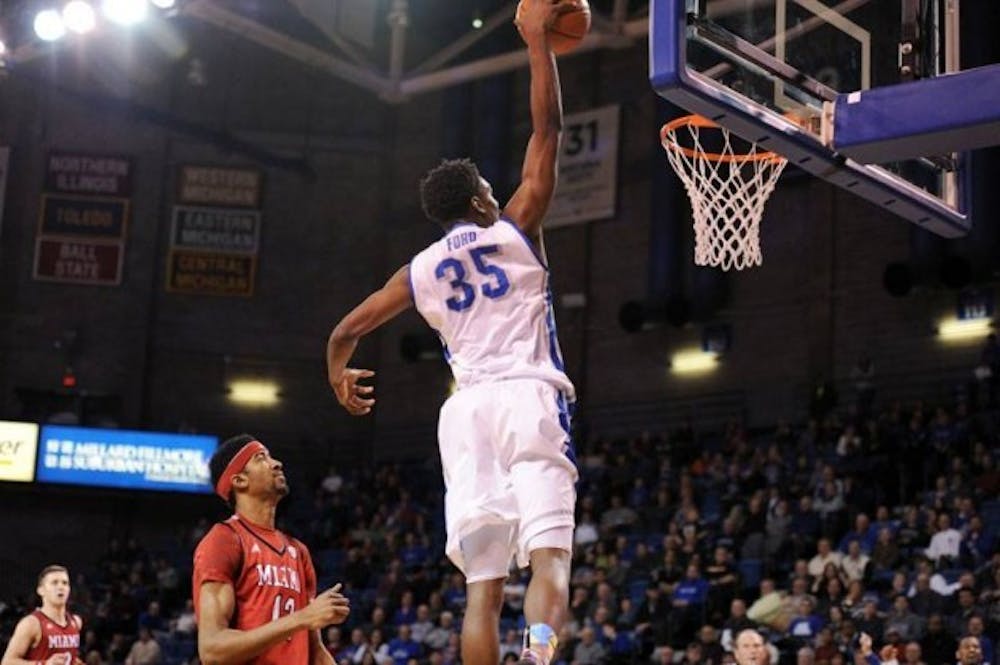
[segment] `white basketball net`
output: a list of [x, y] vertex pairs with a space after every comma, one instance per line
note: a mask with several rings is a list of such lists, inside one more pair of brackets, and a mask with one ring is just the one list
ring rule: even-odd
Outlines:
[[[697, 116], [688, 116], [663, 126], [661, 141], [673, 168], [683, 182], [692, 204], [695, 236], [695, 264], [740, 270], [762, 264], [759, 229], [765, 203], [787, 163], [786, 159], [774, 153], [757, 149], [757, 144], [749, 143], [740, 154], [733, 149], [729, 130]], [[722, 145], [717, 152], [707, 152], [701, 142], [701, 130], [721, 135]]]

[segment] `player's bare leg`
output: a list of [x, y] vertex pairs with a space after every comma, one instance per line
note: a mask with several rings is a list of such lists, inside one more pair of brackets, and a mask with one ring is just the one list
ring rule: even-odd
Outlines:
[[558, 645], [557, 635], [562, 628], [568, 608], [571, 559], [570, 552], [556, 548], [539, 548], [530, 553], [532, 576], [526, 592], [524, 608], [526, 622], [525, 643], [520, 663], [535, 665], [547, 665], [552, 660]]
[[493, 579], [466, 584], [467, 604], [463, 623], [461, 639], [461, 652], [463, 665], [496, 665], [499, 660], [499, 623], [503, 600], [503, 586], [506, 579]]

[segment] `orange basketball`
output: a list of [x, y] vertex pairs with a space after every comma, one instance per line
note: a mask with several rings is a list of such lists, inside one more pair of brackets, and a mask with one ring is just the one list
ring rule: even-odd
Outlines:
[[[549, 30], [549, 44], [551, 49], [557, 56], [571, 51], [579, 45], [588, 33], [591, 25], [591, 11], [587, 0], [577, 0], [577, 7], [559, 16]], [[519, 2], [516, 13], [516, 20], [520, 20], [521, 10], [521, 3]]]

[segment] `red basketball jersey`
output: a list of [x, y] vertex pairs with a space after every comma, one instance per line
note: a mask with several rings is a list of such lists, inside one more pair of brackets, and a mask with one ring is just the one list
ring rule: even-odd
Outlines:
[[69, 654], [75, 659], [79, 658], [80, 634], [80, 627], [75, 617], [67, 612], [66, 616], [67, 620], [65, 625], [58, 624], [39, 609], [33, 612], [41, 627], [41, 637], [38, 643], [28, 651], [24, 658], [33, 661], [44, 661], [53, 655], [62, 654]]
[[[193, 597], [196, 612], [200, 612], [200, 589], [204, 582], [230, 583], [234, 587], [235, 607], [231, 627], [238, 630], [249, 630], [303, 608], [316, 596], [316, 575], [307, 549], [301, 542], [278, 531], [265, 528], [234, 515], [224, 522], [214, 525], [198, 545], [194, 554]], [[306, 665], [310, 662], [308, 632], [303, 629], [248, 662], [253, 665]]]

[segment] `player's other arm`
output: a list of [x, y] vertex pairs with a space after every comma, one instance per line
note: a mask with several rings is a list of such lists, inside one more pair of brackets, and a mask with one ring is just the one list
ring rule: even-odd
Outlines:
[[358, 385], [357, 380], [375, 375], [373, 371], [348, 368], [347, 365], [361, 338], [392, 319], [413, 305], [409, 281], [409, 265], [398, 270], [383, 287], [369, 296], [349, 313], [335, 326], [328, 339], [327, 354], [328, 379], [340, 404], [352, 415], [364, 415], [370, 412], [375, 400], [370, 396], [373, 390], [371, 386]]
[[336, 665], [336, 661], [327, 649], [322, 640], [319, 630], [309, 632], [309, 643], [310, 665]]
[[[29, 615], [22, 618], [17, 624], [6, 649], [0, 664], [5, 665], [37, 665], [37, 661], [31, 661], [24, 658], [32, 647], [37, 643], [41, 636], [41, 627], [35, 615]], [[53, 662], [62, 665], [66, 662], [66, 655], [58, 655], [59, 660]]]
[[518, 225], [523, 232], [541, 248], [541, 227], [557, 182], [557, 164], [563, 121], [561, 95], [556, 60], [549, 47], [547, 29], [557, 15], [575, 6], [573, 0], [560, 0], [555, 6], [547, 0], [526, 0], [521, 20], [518, 27], [527, 45], [531, 78], [530, 99], [532, 130], [522, 168], [522, 181], [504, 209], [504, 214]]
[[340, 584], [318, 595], [307, 607], [249, 630], [237, 630], [229, 627], [235, 608], [235, 595], [231, 584], [222, 582], [204, 582], [200, 588], [198, 630], [198, 649], [201, 662], [205, 665], [229, 665], [247, 662], [300, 630], [315, 632], [328, 625], [343, 622], [349, 611], [348, 600], [339, 593]]

